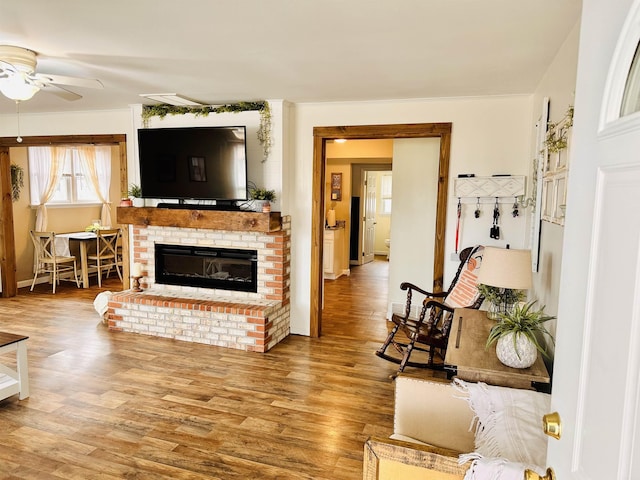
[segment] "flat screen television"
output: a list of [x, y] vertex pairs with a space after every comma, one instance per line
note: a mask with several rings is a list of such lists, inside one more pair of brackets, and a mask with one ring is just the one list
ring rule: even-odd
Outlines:
[[230, 204], [248, 199], [247, 180], [246, 128], [242, 126], [226, 126], [222, 127], [202, 127], [138, 129], [138, 141], [142, 198], [192, 200], [215, 200], [219, 203]]

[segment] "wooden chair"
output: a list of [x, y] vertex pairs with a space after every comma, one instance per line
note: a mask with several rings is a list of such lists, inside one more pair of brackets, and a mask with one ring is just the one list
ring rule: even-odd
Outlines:
[[107, 278], [114, 267], [121, 281], [122, 280], [121, 265], [121, 258], [118, 252], [118, 246], [121, 236], [121, 232], [119, 228], [114, 229], [101, 229], [96, 232], [96, 253], [87, 256], [88, 264], [89, 267], [95, 267], [97, 270], [99, 287], [101, 287], [102, 275], [105, 269]]
[[[394, 325], [387, 338], [380, 348], [375, 352], [377, 356], [400, 365], [397, 372], [393, 377], [402, 372], [406, 366], [424, 368], [443, 369], [446, 351], [454, 308], [479, 308], [484, 299], [477, 290], [477, 275], [481, 262], [483, 246], [467, 247], [459, 253], [460, 264], [448, 291], [436, 293], [430, 292], [408, 282], [401, 283], [400, 289], [407, 291], [406, 303], [402, 312], [392, 314], [391, 320]], [[409, 360], [415, 349], [428, 354], [428, 360], [424, 362]], [[414, 294], [420, 294], [424, 296], [421, 306], [415, 303]], [[386, 350], [391, 344], [397, 355], [390, 355]], [[399, 340], [395, 337], [399, 333], [405, 337]], [[438, 356], [440, 361], [436, 362]]]
[[53, 293], [55, 294], [57, 286], [61, 279], [61, 274], [69, 273], [73, 272], [73, 277], [78, 288], [80, 285], [78, 280], [76, 256], [58, 255], [56, 251], [55, 232], [43, 232], [29, 231], [35, 250], [34, 277], [30, 291], [33, 291], [38, 276], [43, 274], [50, 275], [53, 286]]

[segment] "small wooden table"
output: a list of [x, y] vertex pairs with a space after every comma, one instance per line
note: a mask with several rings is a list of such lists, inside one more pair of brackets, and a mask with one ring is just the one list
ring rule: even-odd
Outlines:
[[[81, 231], [79, 232], [56, 234], [56, 238], [65, 238], [67, 242], [71, 240], [79, 242], [80, 250], [80, 262], [81, 274], [82, 288], [89, 288], [89, 282], [88, 251], [88, 244], [96, 242], [97, 236], [94, 232]], [[70, 250], [67, 244], [67, 252]], [[70, 255], [70, 252], [65, 254]]]
[[16, 371], [4, 365], [0, 364], [0, 400], [4, 399], [15, 394], [19, 394], [19, 400], [29, 397], [29, 390], [28, 369], [26, 341], [29, 337], [4, 332], [0, 332], [0, 355], [10, 352], [16, 351], [17, 366]]
[[550, 377], [540, 354], [533, 366], [525, 369], [519, 369], [508, 367], [500, 362], [495, 353], [495, 345], [485, 350], [485, 345], [491, 328], [496, 322], [487, 318], [486, 312], [473, 309], [456, 309], [450, 332], [445, 362], [445, 368], [462, 380], [474, 382], [483, 382], [494, 385], [529, 389], [533, 388], [531, 382], [546, 384], [550, 383]]

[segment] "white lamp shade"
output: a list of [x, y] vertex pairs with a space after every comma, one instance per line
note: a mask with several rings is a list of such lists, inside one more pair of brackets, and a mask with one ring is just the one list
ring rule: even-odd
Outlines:
[[517, 290], [525, 290], [531, 288], [532, 284], [532, 275], [531, 250], [506, 249], [494, 247], [485, 247], [483, 254], [482, 261], [478, 277], [478, 283], [499, 288], [505, 288]]

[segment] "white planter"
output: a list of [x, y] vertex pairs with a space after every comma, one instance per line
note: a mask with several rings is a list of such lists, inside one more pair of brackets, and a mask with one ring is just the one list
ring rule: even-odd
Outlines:
[[144, 207], [145, 203], [143, 198], [134, 197], [133, 199], [132, 197], [133, 206], [136, 207]]
[[514, 348], [513, 333], [509, 333], [498, 340], [496, 344], [496, 354], [499, 360], [504, 364], [513, 368], [527, 368], [534, 364], [537, 358], [538, 352], [536, 346], [528, 337], [523, 334], [516, 335], [516, 343]]
[[268, 211], [270, 211], [270, 202], [266, 200], [253, 200], [253, 210], [256, 212], [265, 212], [265, 206], [269, 207], [268, 208]]

